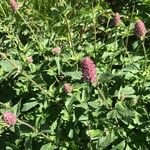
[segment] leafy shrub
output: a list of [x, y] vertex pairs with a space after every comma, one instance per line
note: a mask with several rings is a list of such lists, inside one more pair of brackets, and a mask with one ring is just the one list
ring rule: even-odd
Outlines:
[[[82, 149], [84, 150], [89, 149], [94, 150], [105, 149], [120, 150], [124, 149], [128, 150], [137, 149], [145, 150], [150, 148], [150, 133], [149, 129], [150, 123], [149, 119], [150, 111], [150, 66], [149, 31], [150, 23], [149, 19], [150, 15], [150, 4], [149, 0], [125, 1], [110, 0], [78, 1], [69, 0], [63, 1], [43, 0], [21, 1], [0, 1], [0, 16], [1, 20], [0, 25], [0, 96], [0, 150], [18, 150], [22, 149], [29, 150], [53, 150], [58, 149], [62, 150], [69, 149], [75, 150]], [[140, 23], [136, 24], [140, 19]]]

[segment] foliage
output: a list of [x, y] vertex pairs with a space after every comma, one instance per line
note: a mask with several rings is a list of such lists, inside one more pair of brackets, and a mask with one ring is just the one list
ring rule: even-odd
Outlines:
[[[148, 150], [150, 147], [150, 100], [150, 50], [149, 45], [150, 9], [149, 0], [131, 0], [127, 1], [107, 0], [83, 0], [85, 1], [73, 0], [42, 0], [22, 1], [18, 1], [20, 7], [15, 13], [10, 6], [9, 1], [0, 1], [0, 8], [0, 76], [0, 150], [18, 150], [22, 149], [29, 150], [53, 150], [57, 149], [64, 150], [68, 149], [71, 150], [85, 149], [96, 150], [108, 149], [117, 150], [133, 150], [131, 149]], [[93, 84], [84, 80], [82, 76], [81, 61], [86, 56], [90, 57], [95, 63], [97, 72], [97, 83]], [[143, 21], [148, 31], [145, 38], [141, 39], [134, 34], [134, 28], [135, 22], [139, 19]], [[5, 111], [12, 111], [17, 117], [17, 124], [10, 126], [6, 125], [3, 120], [2, 115]], [[117, 11], [121, 16], [121, 23], [117, 26], [113, 26], [113, 16]], [[70, 83], [72, 87], [72, 92], [66, 93], [63, 88], [65, 83]], [[57, 56], [52, 50], [56, 47], [61, 47], [61, 52]], [[27, 59], [28, 57], [33, 59], [33, 62]]]

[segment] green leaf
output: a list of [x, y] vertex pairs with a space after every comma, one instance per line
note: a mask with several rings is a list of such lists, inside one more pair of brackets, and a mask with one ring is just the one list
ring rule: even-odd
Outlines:
[[119, 114], [118, 118], [122, 120], [123, 122], [128, 123], [132, 121], [132, 118], [134, 115], [133, 111], [128, 108], [125, 103], [122, 102], [118, 102], [115, 107], [115, 111], [116, 109], [118, 116]]
[[107, 115], [107, 119], [112, 119], [120, 117], [119, 116], [119, 115], [116, 110], [114, 110], [110, 111]]
[[94, 139], [98, 139], [101, 135], [101, 131], [99, 129], [93, 130], [95, 129], [91, 130], [87, 130], [86, 133], [90, 138]]
[[23, 112], [27, 111], [36, 106], [39, 104], [37, 101], [31, 101], [33, 102], [28, 102], [23, 105], [22, 112]]
[[123, 87], [125, 88], [120, 87], [118, 94], [118, 97], [122, 96], [129, 97], [129, 96], [134, 94], [135, 92], [135, 91], [132, 87], [128, 86]]
[[13, 108], [13, 111], [18, 117], [20, 113], [21, 104], [21, 101], [19, 101]]
[[112, 150], [123, 150], [125, 147], [125, 140], [123, 140], [123, 141], [119, 143], [119, 144], [112, 148]]
[[10, 60], [10, 62], [9, 62], [6, 60], [1, 60], [0, 63], [1, 68], [2, 66], [3, 71], [8, 72], [12, 71], [14, 69], [22, 70], [22, 66], [20, 62], [15, 60]]
[[97, 101], [90, 101], [89, 103], [88, 101], [88, 105], [94, 108], [98, 108], [100, 103]]
[[64, 72], [62, 73], [66, 76], [70, 76], [72, 79], [76, 80], [80, 80], [82, 77], [82, 73], [79, 71], [75, 71], [73, 72]]
[[43, 145], [40, 150], [54, 150], [55, 147], [50, 143]]
[[60, 59], [59, 56], [57, 57], [55, 57], [56, 65], [57, 65], [58, 75], [60, 75], [61, 71]]
[[106, 136], [104, 136], [100, 137], [99, 142], [100, 147], [104, 148], [108, 147], [111, 143], [117, 139], [117, 137], [114, 133], [114, 130], [110, 130], [112, 131], [108, 132]]
[[68, 136], [69, 138], [73, 139], [73, 135], [74, 135], [73, 129], [70, 129]]
[[11, 65], [7, 60], [3, 60], [1, 61], [0, 62], [0, 66], [2, 67], [3, 71], [8, 72], [12, 71], [14, 69], [13, 65]]

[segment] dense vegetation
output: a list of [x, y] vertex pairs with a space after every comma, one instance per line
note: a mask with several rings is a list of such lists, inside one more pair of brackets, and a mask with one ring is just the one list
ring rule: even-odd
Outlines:
[[44, 0], [10, 0], [2, 0], [0, 3], [0, 150], [89, 150], [150, 150], [150, 56], [150, 38], [149, 34], [150, 22], [150, 0]]

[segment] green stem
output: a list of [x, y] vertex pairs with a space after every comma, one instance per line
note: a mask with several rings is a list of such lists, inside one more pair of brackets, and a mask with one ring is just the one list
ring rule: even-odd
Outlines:
[[145, 61], [144, 67], [144, 71], [146, 71], [147, 67], [147, 55], [144, 43], [144, 41], [142, 41], [142, 45], [144, 53]]
[[[144, 43], [144, 41], [142, 41], [142, 45], [144, 53], [145, 61], [144, 65], [143, 70], [146, 74], [147, 71], [147, 64], [148, 58], [147, 60], [147, 55]], [[143, 87], [144, 87], [147, 79], [147, 74], [144, 75]]]
[[111, 62], [110, 71], [112, 70], [113, 62], [114, 64], [115, 55], [117, 48], [117, 28], [116, 26], [115, 37], [114, 50], [114, 52], [113, 57]]
[[23, 17], [18, 10], [17, 12], [20, 17], [24, 22], [30, 30], [32, 33], [34, 38], [37, 42], [37, 44], [38, 44], [41, 51], [42, 47], [43, 46], [41, 46], [39, 41], [36, 36], [33, 30], [29, 24], [28, 23]]
[[34, 36], [36, 39], [36, 37], [33, 30], [29, 24], [28, 23], [23, 17], [18, 10], [17, 12], [20, 17], [28, 27]]
[[93, 22], [94, 36], [94, 45], [95, 57], [95, 59], [97, 54], [95, 53], [97, 53], [96, 50], [96, 25], [95, 12], [93, 7], [93, 3], [92, 6], [92, 10], [93, 18]]
[[1, 4], [0, 3], [0, 7], [5, 17], [6, 18], [7, 18], [6, 14]]
[[39, 131], [34, 127], [31, 125], [23, 121], [19, 120], [18, 119], [18, 123], [22, 124], [28, 127], [34, 131], [35, 132], [41, 135], [47, 139], [48, 140], [52, 142], [52, 139], [50, 137]]
[[0, 55], [4, 57], [14, 68], [14, 69], [18, 69], [19, 73], [20, 73], [24, 76], [29, 80], [37, 87], [42, 91], [42, 93], [49, 97], [50, 97], [50, 94], [46, 91], [44, 90], [46, 89], [44, 89], [39, 85], [32, 79], [29, 77], [25, 71], [20, 72], [20, 70], [19, 70], [17, 65], [8, 59], [4, 54], [5, 53], [1, 53], [0, 51]]
[[21, 74], [27, 78], [29, 80], [37, 87], [43, 92], [41, 93], [43, 93], [48, 96], [50, 96], [49, 93], [46, 92], [45, 89], [44, 89], [40, 86], [32, 79], [29, 77], [25, 71], [22, 71]]
[[135, 6], [136, 5], [134, 5], [132, 10], [130, 19], [129, 26], [127, 30], [128, 30], [128, 32], [126, 40], [125, 48], [124, 57], [127, 55], [130, 61], [131, 64], [132, 62], [129, 52], [128, 54], [128, 46], [129, 36], [130, 28], [132, 20], [133, 14], [134, 14]]
[[128, 33], [126, 41], [126, 49], [125, 53], [127, 53], [127, 48], [129, 39], [129, 35], [131, 23], [134, 11], [135, 7], [135, 5], [134, 5], [132, 10], [130, 20], [128, 29]]
[[68, 19], [66, 15], [64, 15], [64, 19], [68, 29], [68, 39], [70, 47], [71, 49], [72, 47], [72, 56], [74, 53], [74, 49], [73, 42], [71, 34], [71, 29], [69, 24]]
[[107, 102], [107, 100], [104, 94], [100, 88], [99, 87], [97, 88], [100, 96], [103, 101]]
[[[17, 118], [17, 122], [20, 124], [22, 124], [28, 127], [34, 131], [35, 132], [36, 132], [41, 135], [47, 139], [52, 142], [53, 141], [50, 137], [39, 131], [37, 129], [31, 125], [25, 122], [18, 119]], [[3, 107], [7, 108], [11, 110], [11, 107], [7, 106], [5, 105], [7, 104], [5, 104], [1, 102], [0, 101], [0, 105], [5, 106]]]
[[36, 131], [36, 129], [31, 125], [27, 123], [20, 120], [17, 121], [19, 122], [17, 123], [22, 124], [28, 127], [34, 131]]

